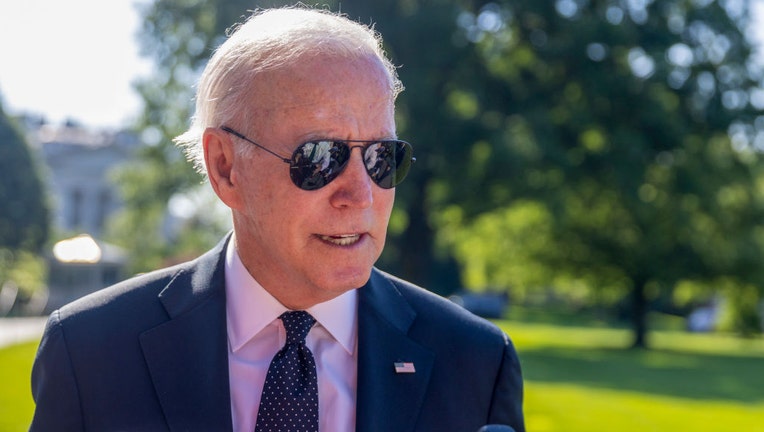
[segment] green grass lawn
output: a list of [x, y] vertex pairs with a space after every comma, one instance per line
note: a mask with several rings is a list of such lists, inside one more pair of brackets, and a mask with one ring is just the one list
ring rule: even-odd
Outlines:
[[651, 334], [652, 350], [629, 350], [630, 334], [625, 330], [502, 321], [500, 325], [511, 335], [520, 354], [526, 386], [525, 414], [529, 432], [565, 431], [672, 432], [715, 432], [719, 431], [742, 432], [764, 431], [764, 340], [742, 340], [732, 336], [688, 334], [680, 331], [658, 331]]
[[33, 414], [34, 404], [31, 395], [30, 377], [32, 364], [38, 343], [37, 341], [10, 346], [0, 350], [0, 432], [27, 431]]
[[[728, 335], [700, 335], [674, 331], [659, 331], [651, 334], [652, 350], [631, 350], [626, 348], [629, 344], [629, 333], [625, 330], [593, 326], [572, 326], [500, 320], [500, 325], [511, 335], [520, 354], [525, 380], [525, 411], [528, 432], [706, 432], [764, 432], [764, 339], [744, 340]], [[37, 343], [33, 342], [0, 349], [0, 432], [27, 430], [33, 411], [29, 378]]]

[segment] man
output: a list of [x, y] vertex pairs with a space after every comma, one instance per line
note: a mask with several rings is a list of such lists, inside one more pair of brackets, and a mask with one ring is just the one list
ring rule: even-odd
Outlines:
[[[366, 27], [325, 11], [293, 8], [257, 12], [216, 51], [199, 81], [196, 115], [189, 131], [177, 139], [191, 160], [206, 173], [216, 194], [232, 210], [233, 232], [211, 251], [192, 262], [137, 277], [74, 302], [53, 313], [40, 346], [32, 376], [33, 393], [37, 406], [31, 430], [152, 431], [156, 430], [245, 431], [281, 430], [360, 431], [474, 431], [486, 424], [505, 424], [523, 432], [521, 374], [515, 350], [502, 331], [429, 292], [372, 268], [382, 251], [397, 184], [404, 178], [413, 158], [410, 145], [396, 138], [393, 103], [402, 86], [375, 33]], [[298, 403], [300, 416], [272, 409]], [[299, 337], [293, 332], [304, 323]]]

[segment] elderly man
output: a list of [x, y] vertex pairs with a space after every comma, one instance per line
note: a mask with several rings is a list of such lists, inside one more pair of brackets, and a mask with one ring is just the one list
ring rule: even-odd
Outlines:
[[383, 248], [396, 187], [405, 178], [413, 158], [411, 145], [396, 138], [393, 103], [402, 87], [377, 35], [369, 28], [332, 13], [302, 8], [264, 10], [253, 15], [214, 53], [199, 82], [196, 114], [190, 129], [177, 140], [233, 214], [233, 232], [214, 249], [194, 261], [134, 278], [69, 304], [51, 315], [33, 370], [33, 393], [37, 406], [31, 430], [153, 431], [157, 430], [242, 431], [474, 431], [486, 424], [504, 424], [523, 432], [522, 383], [518, 358], [508, 338], [495, 326], [418, 287], [373, 268]]

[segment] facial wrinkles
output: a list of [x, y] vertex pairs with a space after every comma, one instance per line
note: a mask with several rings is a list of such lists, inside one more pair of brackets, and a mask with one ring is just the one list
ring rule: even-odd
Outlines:
[[[266, 72], [257, 82], [253, 98], [258, 103], [253, 107], [256, 129], [262, 141], [267, 141], [266, 137], [290, 135], [292, 142], [272, 142], [269, 147], [283, 155], [291, 154], [296, 146], [306, 141], [319, 138], [350, 139], [378, 139], [395, 138], [394, 105], [383, 67], [376, 59], [356, 59], [352, 61], [363, 63], [352, 68], [336, 68], [337, 59], [314, 59], [318, 64], [312, 67], [296, 67], [286, 72]], [[363, 83], [359, 83], [356, 71], [366, 67], [376, 69], [381, 73], [364, 74]], [[284, 123], [293, 128], [295, 119], [299, 119], [298, 124], [305, 128], [290, 130], [288, 134], [278, 133]], [[322, 68], [342, 71], [337, 73], [315, 75], [310, 71]], [[355, 87], [349, 88], [350, 83], [356, 83]]]
[[[294, 295], [280, 292], [294, 300], [315, 301], [361, 285], [369, 270], [381, 252], [394, 191], [380, 189], [367, 178], [374, 195], [371, 207], [362, 207], [358, 198], [357, 182], [364, 173], [358, 151], [353, 151], [351, 164], [348, 171], [323, 188], [313, 191], [302, 191], [291, 183], [287, 165], [263, 151], [255, 150], [249, 161], [240, 166], [249, 189], [245, 194], [247, 203], [236, 218], [237, 235], [240, 229], [249, 234], [242, 235], [243, 262], [252, 275], [268, 289], [279, 290], [287, 282]], [[322, 68], [320, 59], [291, 71], [284, 71], [256, 82], [252, 91], [253, 122], [242, 126], [254, 141], [288, 158], [299, 144], [315, 139], [379, 139], [396, 137], [391, 95], [376, 72], [358, 73], [367, 66], [335, 59]], [[320, 236], [346, 236], [364, 234], [362, 242], [351, 252], [342, 244], [358, 239], [340, 238], [334, 241], [321, 240]], [[305, 70], [340, 71], [312, 76]], [[335, 243], [334, 248], [327, 248], [327, 243]], [[356, 71], [350, 75], [343, 71]]]
[[[362, 139], [366, 140], [381, 139], [392, 139], [396, 138], [393, 116], [389, 101], [384, 99], [379, 99], [366, 107], [356, 106], [352, 104], [314, 102], [290, 106], [282, 106], [275, 110], [261, 111], [257, 117], [263, 119], [274, 119], [259, 127], [260, 135], [264, 137], [280, 136], [289, 135], [288, 141], [281, 140], [275, 141], [264, 138], [259, 141], [282, 156], [289, 157], [297, 146], [311, 140], [320, 139]], [[285, 134], [279, 132], [280, 119], [300, 119], [300, 124], [305, 126], [299, 129], [293, 128]], [[359, 116], [359, 112], [370, 113], [376, 113], [372, 116]]]

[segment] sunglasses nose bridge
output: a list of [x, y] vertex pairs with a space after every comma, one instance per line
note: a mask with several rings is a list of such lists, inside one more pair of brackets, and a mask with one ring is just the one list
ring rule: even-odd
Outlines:
[[360, 150], [360, 161], [363, 166], [365, 171], [367, 171], [366, 166], [366, 159], [365, 152], [369, 144], [361, 144], [351, 145], [346, 143], [348, 149], [347, 154], [347, 158], [342, 165], [342, 171], [345, 171], [352, 162], [353, 158], [353, 150], [357, 148]]
[[370, 144], [367, 143], [351, 145], [347, 143], [346, 144], [348, 148], [347, 155], [348, 155], [347, 159], [344, 163], [345, 167], [349, 164], [353, 157], [353, 150], [358, 148], [360, 152], [361, 163], [362, 162], [365, 168], [366, 164], [366, 152]]
[[[339, 193], [335, 196], [346, 205], [351, 205], [364, 208], [370, 206], [373, 201], [372, 191], [374, 183], [368, 171], [364, 157], [364, 146], [360, 145], [348, 146], [347, 158], [341, 166], [332, 182], [336, 182]], [[354, 159], [352, 150], [356, 147], [360, 147], [361, 155], [360, 159]]]
[[356, 144], [354, 145], [346, 144], [348, 147], [348, 155], [352, 155], [353, 150], [357, 148], [360, 149], [361, 157], [363, 158], [366, 150], [370, 144]]

